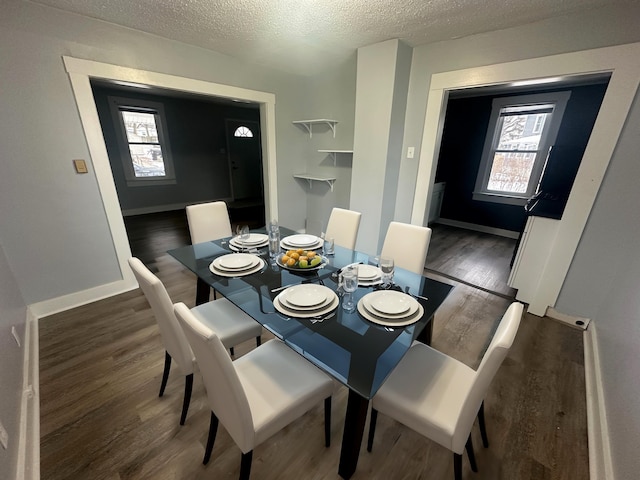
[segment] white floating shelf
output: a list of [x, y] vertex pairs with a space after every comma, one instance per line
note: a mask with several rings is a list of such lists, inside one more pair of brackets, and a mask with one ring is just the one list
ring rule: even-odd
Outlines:
[[312, 189], [312, 181], [318, 181], [327, 183], [330, 187], [333, 193], [333, 188], [336, 177], [329, 177], [310, 174], [302, 173], [300, 174], [294, 174], [293, 177], [296, 178], [307, 180], [309, 185], [309, 188]]
[[338, 122], [337, 120], [325, 119], [314, 119], [310, 120], [301, 120], [291, 122], [294, 124], [299, 124], [304, 126], [309, 133], [311, 139], [312, 137], [312, 126], [316, 124], [323, 124], [328, 125], [331, 129], [333, 133], [333, 137], [335, 138], [335, 129]]
[[334, 166], [336, 166], [337, 156], [339, 154], [353, 154], [353, 150], [332, 150], [320, 149], [322, 150], [318, 150], [318, 152], [323, 153], [327, 153], [331, 155], [333, 159], [334, 163]]

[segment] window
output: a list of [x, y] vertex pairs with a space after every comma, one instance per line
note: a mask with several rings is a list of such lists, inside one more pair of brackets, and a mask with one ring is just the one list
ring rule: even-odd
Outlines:
[[496, 98], [493, 102], [492, 112], [473, 198], [477, 200], [523, 205], [529, 197], [534, 194], [542, 173], [548, 150], [555, 141], [570, 92], [556, 92], [554, 93]]
[[175, 184], [175, 176], [169, 148], [169, 144], [165, 134], [166, 129], [162, 104], [140, 100], [110, 97], [111, 108], [115, 123], [119, 146], [124, 169], [124, 173], [128, 186], [156, 185]]
[[240, 126], [235, 130], [234, 135], [236, 137], [253, 137], [253, 134], [251, 130], [247, 127], [243, 126]]

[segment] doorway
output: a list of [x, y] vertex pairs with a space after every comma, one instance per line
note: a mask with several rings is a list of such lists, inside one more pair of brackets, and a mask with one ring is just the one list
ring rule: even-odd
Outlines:
[[[138, 82], [143, 78], [146, 85], [209, 96], [252, 102], [259, 105], [262, 130], [262, 152], [265, 165], [263, 178], [266, 215], [277, 217], [277, 178], [275, 137], [275, 94], [265, 92], [142, 70], [64, 56], [63, 61], [70, 80], [88, 145], [96, 177], [102, 198], [106, 217], [111, 231], [118, 264], [122, 274], [122, 279], [101, 287], [96, 291], [86, 291], [64, 299], [71, 305], [93, 301], [97, 296], [102, 297], [114, 295], [135, 288], [137, 283], [127, 263], [131, 252], [105, 145], [90, 83], [90, 78], [98, 78], [115, 82]], [[57, 308], [65, 308], [64, 304]]]
[[534, 288], [520, 299], [529, 303], [529, 312], [542, 316], [549, 305], [554, 305], [562, 287], [601, 183], [635, 96], [640, 76], [640, 65], [635, 61], [640, 50], [640, 44], [629, 44], [518, 61], [433, 74], [430, 82], [419, 163], [415, 177], [424, 180], [416, 183], [411, 219], [411, 223], [423, 224], [434, 182], [447, 99], [451, 91], [490, 85], [503, 85], [526, 82], [530, 85], [560, 77], [568, 78], [595, 72], [611, 72], [611, 79], [586, 149], [563, 215], [563, 219], [559, 221], [552, 245], [546, 251], [546, 257], [540, 259], [543, 269]]
[[261, 140], [260, 123], [252, 121], [235, 119], [226, 119], [226, 135], [227, 153], [232, 193], [232, 201], [228, 203], [232, 223], [240, 223], [247, 224], [251, 228], [262, 227], [265, 223], [262, 172], [263, 167], [261, 150], [260, 146]]

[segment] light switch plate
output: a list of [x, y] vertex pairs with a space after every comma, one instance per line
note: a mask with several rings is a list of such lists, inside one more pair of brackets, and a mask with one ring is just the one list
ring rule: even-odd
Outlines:
[[75, 159], [77, 160], [73, 160], [73, 162], [76, 172], [77, 173], [81, 174], [82, 173], [88, 173], [87, 164], [86, 166], [86, 161], [81, 159]]
[[0, 423], [0, 443], [5, 450], [8, 448], [8, 443], [9, 437], [7, 432], [1, 422]]
[[410, 159], [414, 158], [415, 151], [415, 147], [408, 147], [407, 152], [407, 158]]

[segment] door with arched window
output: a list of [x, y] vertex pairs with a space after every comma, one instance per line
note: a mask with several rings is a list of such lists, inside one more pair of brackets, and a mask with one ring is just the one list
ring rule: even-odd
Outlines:
[[251, 121], [226, 119], [227, 146], [233, 201], [246, 200], [263, 200], [263, 183], [260, 134], [259, 122]]

